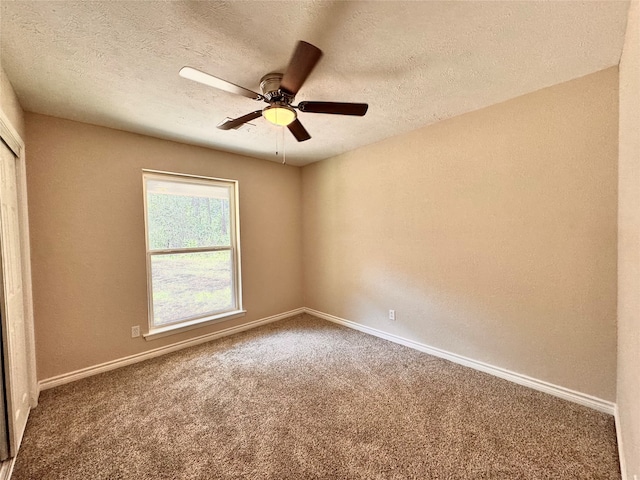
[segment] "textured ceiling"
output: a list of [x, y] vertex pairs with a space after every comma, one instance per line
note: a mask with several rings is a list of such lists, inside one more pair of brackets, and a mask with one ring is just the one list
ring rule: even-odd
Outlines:
[[364, 118], [305, 113], [298, 116], [313, 138], [300, 144], [285, 130], [286, 163], [301, 165], [328, 157], [451, 117], [612, 66], [619, 63], [628, 7], [628, 1], [447, 1], [443, 2], [215, 1], [208, 2], [112, 1], [1, 1], [0, 60], [25, 110], [221, 149], [276, 161], [276, 141], [282, 144], [282, 130], [259, 118], [238, 131], [224, 131], [214, 128], [224, 118], [241, 116], [265, 105], [178, 77], [179, 68], [188, 65], [258, 92], [262, 75], [285, 68], [297, 41], [303, 39], [323, 49], [324, 55], [295, 100], [369, 102], [369, 111]]

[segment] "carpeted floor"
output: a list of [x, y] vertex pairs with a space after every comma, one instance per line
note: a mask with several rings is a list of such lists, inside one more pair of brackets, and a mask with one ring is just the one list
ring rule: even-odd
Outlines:
[[12, 480], [179, 479], [578, 479], [620, 479], [614, 422], [608, 415], [355, 331], [304, 315], [42, 392], [39, 406], [32, 412]]

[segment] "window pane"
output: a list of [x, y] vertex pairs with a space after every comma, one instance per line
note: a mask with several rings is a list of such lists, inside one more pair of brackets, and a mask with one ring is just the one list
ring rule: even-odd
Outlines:
[[149, 242], [150, 250], [218, 246], [229, 246], [231, 226], [229, 207], [230, 188], [226, 186], [208, 185], [197, 183], [167, 181], [147, 179], [147, 215]]
[[235, 308], [234, 301], [231, 251], [226, 251], [151, 255], [152, 282], [153, 322], [155, 326], [176, 322], [186, 318], [231, 310]]

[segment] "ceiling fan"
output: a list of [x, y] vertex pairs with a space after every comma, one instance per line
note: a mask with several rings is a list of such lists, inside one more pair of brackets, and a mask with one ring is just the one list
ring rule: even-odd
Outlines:
[[245, 123], [263, 116], [270, 122], [279, 126], [287, 126], [289, 130], [299, 142], [305, 141], [312, 138], [298, 119], [296, 110], [303, 112], [358, 116], [365, 116], [369, 104], [359, 103], [350, 103], [303, 101], [296, 105], [292, 105], [296, 95], [311, 72], [322, 56], [322, 51], [310, 43], [299, 41], [284, 74], [280, 73], [269, 73], [263, 76], [260, 82], [261, 94], [203, 72], [191, 67], [185, 66], [179, 72], [180, 76], [218, 89], [268, 103], [267, 107], [233, 119], [227, 119], [216, 127], [223, 130], [237, 129]]

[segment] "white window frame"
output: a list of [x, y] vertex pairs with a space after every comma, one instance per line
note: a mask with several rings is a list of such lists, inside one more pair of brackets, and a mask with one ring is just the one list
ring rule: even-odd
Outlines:
[[[143, 192], [147, 279], [148, 319], [148, 333], [144, 334], [144, 338], [148, 340], [174, 334], [226, 320], [243, 316], [246, 312], [242, 306], [241, 258], [240, 251], [239, 191], [238, 180], [225, 179], [153, 170], [142, 169]], [[215, 186], [222, 186], [231, 190], [229, 198], [230, 239], [230, 246], [162, 249], [150, 249], [149, 243], [147, 193], [147, 179], [155, 179], [180, 183], [201, 184]], [[235, 307], [232, 310], [189, 317], [166, 325], [154, 326], [153, 301], [153, 291], [151, 261], [152, 256], [182, 253], [213, 252], [214, 251], [230, 251], [232, 260], [232, 282]]]

